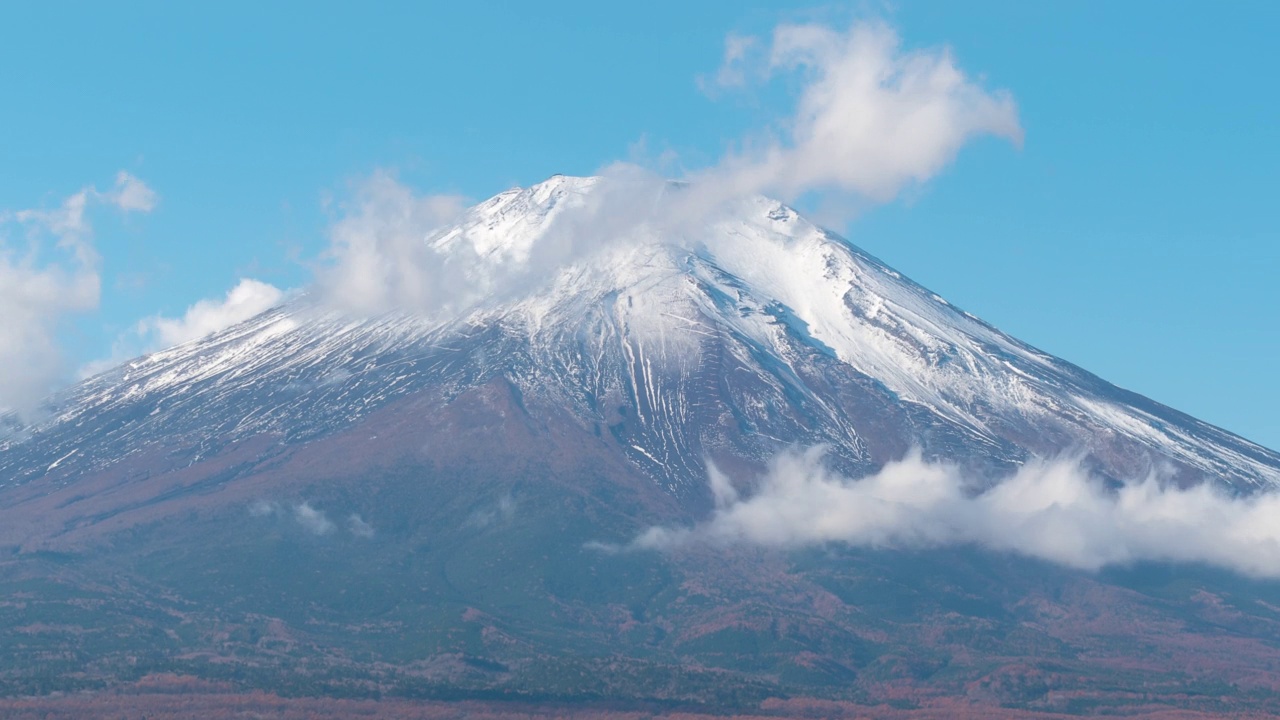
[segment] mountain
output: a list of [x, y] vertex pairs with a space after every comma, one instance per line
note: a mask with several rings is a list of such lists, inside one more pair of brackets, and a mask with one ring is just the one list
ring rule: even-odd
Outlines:
[[[689, 243], [627, 245], [575, 266], [529, 294], [473, 308], [459, 317], [434, 323], [406, 314], [359, 322], [318, 310], [303, 297], [221, 333], [134, 361], [71, 389], [27, 439], [7, 444], [0, 469], [10, 483], [99, 469], [155, 445], [206, 448], [268, 435], [292, 445], [342, 430], [396, 399], [431, 389], [447, 398], [501, 378], [530, 403], [557, 408], [597, 434], [605, 426], [632, 463], [679, 495], [703, 490], [705, 457], [725, 454], [757, 461], [792, 443], [829, 443], [851, 464], [870, 468], [918, 443], [933, 455], [979, 457], [1006, 464], [1066, 450], [1089, 452], [1115, 478], [1134, 477], [1165, 461], [1193, 479], [1212, 477], [1245, 489], [1280, 484], [1280, 455], [1115, 386], [999, 332], [778, 203], [758, 197], [735, 215], [715, 221]], [[597, 180], [559, 176], [529, 189], [509, 191], [471, 209], [459, 224], [427, 240], [453, 254], [474, 252], [493, 262], [530, 253], [564, 209], [584, 202]]]
[[671, 183], [643, 201], [642, 221], [610, 226], [604, 179], [557, 177], [493, 197], [423, 240], [440, 262], [476, 284], [475, 299], [446, 309], [355, 318], [310, 291], [228, 330], [126, 363], [53, 397], [44, 415], [0, 438], [0, 609], [0, 679], [9, 693], [121, 686], [168, 672], [288, 694], [654, 701], [755, 708], [768, 697], [807, 696], [857, 703], [916, 703], [943, 696], [1048, 710], [1164, 704], [1209, 712], [1265, 706], [1280, 677], [1270, 655], [1280, 644], [1280, 595], [1275, 586], [1198, 568], [1143, 567], [1089, 574], [968, 548], [910, 551], [828, 548], [797, 551], [691, 547], [672, 553], [601, 553], [595, 543], [625, 544], [647, 526], [693, 524], [711, 510], [708, 462], [737, 478], [752, 478], [787, 447], [825, 445], [833, 467], [856, 477], [916, 449], [994, 480], [1032, 457], [1077, 454], [1097, 475], [1118, 483], [1160, 471], [1182, 486], [1208, 481], [1240, 496], [1280, 486], [1280, 455], [1131, 392], [1007, 336], [776, 201], [756, 197], [692, 219], [662, 215], [686, 188]]

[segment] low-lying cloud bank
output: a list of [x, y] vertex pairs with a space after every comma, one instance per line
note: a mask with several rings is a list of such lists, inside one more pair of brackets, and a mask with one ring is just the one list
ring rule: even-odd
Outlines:
[[1209, 482], [1185, 489], [1161, 483], [1155, 476], [1112, 490], [1069, 460], [1033, 461], [988, 489], [980, 490], [953, 465], [926, 461], [916, 452], [868, 477], [853, 480], [832, 471], [823, 461], [824, 448], [786, 451], [775, 458], [752, 492], [743, 494], [714, 466], [709, 472], [716, 508], [709, 520], [691, 528], [650, 527], [630, 544], [631, 549], [667, 550], [695, 543], [793, 548], [841, 542], [852, 546], [907, 549], [970, 545], [1019, 554], [1086, 570], [1145, 561], [1203, 563], [1258, 577], [1280, 577], [1280, 493], [1268, 492], [1233, 497]]

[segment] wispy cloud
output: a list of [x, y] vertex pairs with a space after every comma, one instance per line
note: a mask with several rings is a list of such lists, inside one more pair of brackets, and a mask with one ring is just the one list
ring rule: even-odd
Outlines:
[[460, 215], [465, 203], [461, 197], [454, 195], [419, 195], [386, 172], [378, 172], [355, 185], [354, 196], [339, 206], [340, 216], [330, 229], [330, 245], [316, 279], [321, 295], [337, 307], [364, 314], [375, 314], [394, 309], [427, 311], [446, 306], [463, 294], [475, 280], [467, 277], [465, 258], [451, 259], [426, 243], [426, 234]]
[[313, 507], [308, 503], [304, 502], [293, 507], [293, 515], [298, 524], [307, 531], [315, 535], [326, 535], [334, 531], [335, 527], [334, 523], [330, 521], [324, 512]]
[[[431, 320], [455, 318], [483, 304], [520, 296], [554, 278], [557, 271], [601, 251], [654, 238], [649, 226], [656, 221], [675, 228], [678, 208], [664, 206], [667, 181], [641, 168], [621, 163], [602, 169], [600, 181], [589, 186], [572, 182], [558, 191], [554, 212], [545, 219], [532, 215], [519, 221], [545, 224], [540, 227], [516, 226], [506, 228], [462, 227], [456, 232], [441, 234], [453, 220], [465, 220], [461, 200], [455, 196], [419, 195], [387, 173], [378, 173], [356, 186], [356, 198], [341, 205], [344, 212], [330, 229], [331, 243], [316, 277], [316, 295], [326, 304], [356, 315], [371, 315], [393, 310], [413, 312]], [[526, 247], [510, 243], [511, 237], [536, 235], [536, 241]]]
[[155, 208], [159, 200], [158, 195], [147, 185], [141, 180], [127, 172], [123, 170], [117, 173], [115, 185], [112, 190], [100, 195], [105, 201], [125, 211], [150, 212]]
[[[249, 504], [248, 512], [251, 517], [290, 520], [307, 533], [318, 536], [328, 536], [338, 530], [338, 525], [322, 510], [313, 506], [307, 501], [286, 504], [272, 500], [258, 499]], [[360, 515], [353, 513], [348, 515], [344, 524], [348, 533], [356, 538], [368, 539], [375, 536], [375, 528]]]
[[469, 527], [484, 528], [489, 526], [496, 522], [506, 522], [511, 520], [515, 515], [517, 505], [513, 496], [508, 493], [501, 496], [495, 503], [479, 508], [469, 515], [464, 525]]
[[257, 499], [249, 505], [249, 512], [250, 516], [257, 518], [267, 517], [279, 514], [281, 509], [278, 503], [261, 499]]
[[747, 148], [726, 156], [719, 165], [694, 175], [696, 182], [717, 193], [763, 193], [789, 201], [811, 192], [843, 193], [865, 202], [885, 202], [894, 199], [905, 186], [929, 180], [954, 160], [961, 147], [977, 136], [992, 135], [1020, 144], [1023, 134], [1014, 100], [1007, 91], [988, 91], [962, 71], [947, 48], [904, 51], [896, 31], [881, 22], [858, 22], [844, 30], [816, 24], [778, 26], [769, 42], [732, 35], [727, 39], [724, 64], [717, 76], [722, 86], [740, 86], [785, 74], [800, 78], [800, 89], [793, 113], [763, 139], [747, 138]]
[[705, 77], [699, 77], [698, 81], [703, 91], [713, 95], [718, 90], [739, 88], [747, 83], [748, 77], [747, 63], [754, 51], [758, 48], [760, 41], [758, 37], [730, 33], [725, 37], [722, 63], [716, 74], [709, 79]]
[[918, 453], [888, 464], [879, 472], [857, 480], [841, 476], [823, 463], [823, 448], [780, 453], [751, 492], [741, 493], [724, 475], [712, 469], [710, 479], [717, 506], [709, 520], [689, 528], [652, 527], [637, 537], [630, 547], [663, 550], [694, 543], [792, 548], [833, 543], [886, 548], [923, 548], [969, 544], [1089, 570], [1144, 561], [1205, 563], [1254, 576], [1280, 577], [1280, 493], [1268, 492], [1234, 497], [1212, 482], [1184, 489], [1150, 476], [1112, 490], [1070, 460], [1034, 460], [992, 486], [968, 477], [952, 464], [924, 461]]
[[111, 206], [125, 212], [150, 213], [158, 203], [158, 195], [142, 181], [126, 171], [117, 172], [113, 188], [103, 192], [92, 186], [88, 186], [68, 197], [55, 208], [40, 208], [20, 210], [8, 213], [0, 213], [0, 219], [12, 220], [27, 226], [30, 230], [43, 231], [56, 238], [58, 245], [89, 254], [79, 259], [96, 259], [92, 247], [87, 242], [92, 233], [92, 226], [85, 215], [91, 204]]
[[248, 319], [280, 303], [285, 292], [270, 284], [245, 277], [222, 298], [200, 300], [189, 307], [181, 318], [169, 318], [157, 315], [140, 321], [136, 327], [137, 335], [149, 339], [148, 344], [154, 347], [165, 347], [179, 344], [204, 337]]
[[348, 517], [347, 526], [350, 533], [354, 536], [367, 539], [375, 536], [375, 528], [358, 514], [353, 513]]
[[[87, 213], [93, 205], [108, 205], [125, 212], [150, 212], [157, 204], [157, 195], [143, 181], [121, 170], [112, 189], [104, 192], [88, 186], [61, 201], [56, 207], [0, 212], [0, 283], [0, 368], [0, 409], [28, 411], [54, 388], [67, 371], [56, 337], [63, 321], [70, 316], [91, 312], [99, 306], [101, 286], [100, 260], [92, 241], [93, 228]], [[22, 241], [16, 241], [8, 231], [17, 229]]]

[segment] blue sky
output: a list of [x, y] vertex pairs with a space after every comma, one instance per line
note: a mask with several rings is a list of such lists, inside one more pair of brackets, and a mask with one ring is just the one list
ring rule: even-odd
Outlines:
[[[146, 316], [178, 316], [200, 299], [220, 297], [245, 276], [288, 288], [306, 284], [333, 217], [325, 202], [381, 167], [423, 192], [458, 193], [476, 200], [556, 173], [589, 174], [612, 161], [674, 155], [679, 169], [713, 164], [734, 141], [790, 112], [793, 88], [781, 81], [745, 91], [703, 91], [720, 64], [727, 34], [766, 34], [781, 21], [848, 23], [853, 16], [878, 16], [894, 26], [908, 48], [950, 46], [960, 66], [987, 87], [1007, 89], [1016, 101], [1025, 138], [1021, 148], [990, 137], [966, 145], [956, 162], [932, 180], [836, 229], [901, 271], [1004, 330], [1125, 386], [1270, 446], [1280, 448], [1280, 382], [1274, 368], [1280, 348], [1279, 207], [1272, 196], [1280, 183], [1280, 101], [1272, 88], [1280, 62], [1280, 12], [1273, 3], [917, 2], [840, 6], [706, 1], [694, 3], [384, 3], [375, 11], [355, 3], [219, 3], [33, 4], [0, 9], [0, 210], [51, 208], [89, 185], [107, 198], [91, 209], [96, 253], [102, 257], [99, 306], [71, 313], [59, 339], [70, 367], [110, 355], [119, 337]], [[160, 198], [151, 212], [122, 212], [108, 190], [121, 169], [144, 181]]]

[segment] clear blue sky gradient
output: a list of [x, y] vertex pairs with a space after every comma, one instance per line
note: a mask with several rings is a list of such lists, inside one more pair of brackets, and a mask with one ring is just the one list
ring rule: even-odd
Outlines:
[[355, 3], [31, 3], [0, 8], [0, 209], [53, 203], [89, 183], [106, 188], [119, 168], [135, 173], [160, 193], [161, 204], [150, 217], [99, 217], [97, 243], [105, 261], [102, 312], [78, 322], [70, 339], [76, 359], [108, 355], [111, 339], [144, 315], [177, 314], [197, 299], [222, 295], [243, 275], [290, 287], [305, 283], [309, 272], [292, 257], [314, 257], [325, 244], [323, 198], [377, 168], [388, 167], [421, 191], [456, 191], [476, 199], [556, 173], [590, 174], [644, 140], [649, 153], [674, 150], [686, 168], [710, 164], [735, 139], [788, 111], [785, 87], [709, 99], [695, 78], [716, 71], [727, 32], [764, 33], [781, 20], [827, 19], [842, 24], [858, 12], [888, 19], [912, 48], [950, 44], [965, 70], [1015, 94], [1026, 133], [1025, 147], [979, 140], [932, 183], [841, 228], [854, 242], [994, 325], [1120, 384], [1272, 447], [1280, 447], [1280, 321], [1280, 201], [1279, 3], [911, 2], [811, 11], [808, 4], [687, 0], [642, 3]]

